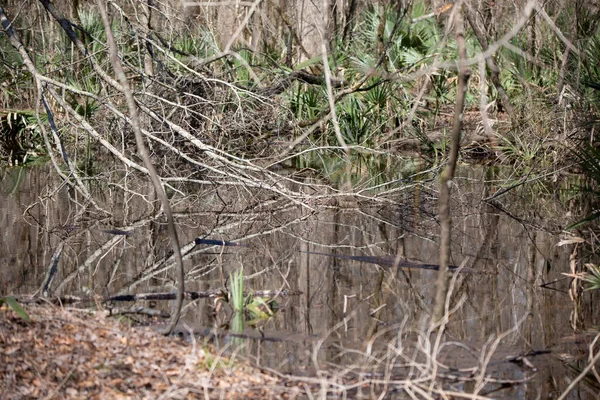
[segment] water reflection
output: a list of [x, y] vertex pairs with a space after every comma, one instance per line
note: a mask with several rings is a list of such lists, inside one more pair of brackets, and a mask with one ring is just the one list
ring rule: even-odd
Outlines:
[[[341, 208], [327, 204], [309, 209], [287, 199], [274, 199], [267, 193], [256, 192], [244, 197], [231, 188], [197, 187], [197, 196], [173, 202], [186, 260], [188, 291], [200, 291], [225, 287], [228, 275], [243, 265], [247, 287], [258, 289], [286, 289], [303, 292], [300, 296], [278, 298], [280, 310], [259, 328], [263, 340], [248, 340], [244, 351], [262, 365], [296, 374], [336, 365], [376, 373], [376, 361], [364, 366], [365, 354], [380, 357], [391, 352], [391, 346], [417, 352], [419, 331], [432, 306], [436, 270], [380, 266], [357, 257], [397, 257], [414, 262], [436, 265], [438, 256], [435, 184], [413, 185], [397, 194], [393, 202], [359, 201]], [[564, 378], [573, 374], [556, 355], [583, 356], [574, 341], [586, 345], [590, 342], [575, 335], [593, 326], [599, 315], [588, 292], [577, 305], [577, 332], [571, 322], [573, 306], [567, 293], [569, 281], [560, 279], [568, 271], [570, 247], [555, 247], [565, 212], [552, 196], [534, 195], [529, 188], [512, 191], [489, 203], [480, 201], [500, 192], [503, 178], [500, 167], [463, 167], [454, 189], [452, 263], [483, 274], [456, 274], [451, 307], [460, 303], [449, 322], [446, 339], [451, 343], [439, 351], [445, 365], [458, 369], [480, 364], [481, 349], [497, 351], [489, 361], [489, 370], [507, 379], [519, 380], [534, 375], [530, 366], [506, 360], [530, 353], [528, 361], [539, 370], [533, 381], [497, 393], [502, 398], [536, 398], [556, 394], [568, 385]], [[64, 247], [51, 291], [57, 295], [83, 292], [106, 295], [174, 290], [172, 259], [164, 226], [150, 185], [132, 179], [119, 187], [99, 184], [95, 189], [105, 208], [114, 214], [109, 218], [83, 207], [76, 193], [69, 191], [46, 166], [30, 170], [3, 171], [2, 219], [0, 293], [34, 293], [40, 288], [57, 247]], [[197, 300], [185, 304], [183, 321], [190, 329], [222, 328], [224, 322], [213, 301]], [[540, 288], [541, 283], [559, 280], [550, 291]], [[590, 387], [584, 387], [573, 395], [586, 397]], [[222, 246], [222, 241], [234, 242], [248, 247]], [[400, 376], [406, 369], [398, 366], [390, 372]], [[217, 337], [215, 342], [229, 345], [227, 339]], [[456, 387], [472, 390], [467, 382]], [[343, 257], [330, 257], [315, 253], [329, 253]], [[493, 341], [508, 331], [501, 341]]]

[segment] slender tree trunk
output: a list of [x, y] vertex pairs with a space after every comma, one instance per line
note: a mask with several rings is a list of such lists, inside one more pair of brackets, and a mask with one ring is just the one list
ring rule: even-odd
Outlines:
[[[532, 11], [530, 18], [530, 22], [528, 26], [527, 33], [528, 50], [531, 55], [536, 59], [538, 54], [536, 34], [536, 13]], [[538, 66], [536, 64], [532, 64], [532, 68], [534, 71], [537, 79]]]
[[170, 322], [163, 333], [170, 334], [175, 327], [179, 319], [184, 295], [184, 267], [177, 233], [168, 198], [151, 160], [141, 132], [140, 119], [135, 101], [124, 71], [119, 60], [116, 44], [113, 36], [104, 2], [106, 0], [98, 0], [97, 3], [106, 31], [107, 41], [111, 62], [115, 73], [122, 87], [122, 91], [125, 96], [129, 111], [130, 117], [130, 123], [135, 135], [138, 150], [151, 179], [153, 185], [162, 204], [165, 215], [167, 219], [167, 225], [177, 267], [177, 279], [178, 283], [175, 312], [172, 314]]
[[350, 43], [349, 37], [355, 25], [354, 20], [357, 8], [358, 0], [349, 0], [349, 5], [345, 12], [343, 32], [342, 41], [347, 49]]
[[436, 286], [436, 295], [432, 323], [438, 323], [444, 315], [448, 286], [448, 267], [450, 259], [451, 220], [450, 213], [451, 186], [455, 171], [459, 152], [464, 105], [468, 81], [471, 73], [467, 66], [467, 58], [464, 34], [464, 23], [461, 9], [455, 13], [454, 22], [459, 58], [459, 72], [457, 94], [451, 137], [451, 142], [449, 158], [440, 180], [440, 190], [439, 209], [441, 229], [439, 271]]

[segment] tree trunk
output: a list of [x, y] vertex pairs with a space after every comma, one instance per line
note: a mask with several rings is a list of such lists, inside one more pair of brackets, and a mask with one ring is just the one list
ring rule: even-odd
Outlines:
[[439, 209], [441, 228], [439, 270], [436, 285], [436, 296], [432, 320], [434, 324], [440, 322], [444, 315], [448, 286], [448, 269], [450, 258], [451, 221], [450, 212], [451, 186], [455, 171], [459, 151], [464, 105], [468, 81], [471, 73], [467, 66], [467, 58], [464, 34], [464, 23], [461, 9], [455, 13], [454, 22], [459, 58], [459, 74], [457, 95], [452, 129], [449, 159], [440, 179], [440, 190]]

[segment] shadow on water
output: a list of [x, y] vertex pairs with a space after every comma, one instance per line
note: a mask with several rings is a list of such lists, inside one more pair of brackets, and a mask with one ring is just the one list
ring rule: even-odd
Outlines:
[[[410, 369], [400, 358], [390, 371], [376, 361], [402, 348], [405, 354], [419, 354], [423, 345], [422, 326], [432, 307], [438, 255], [438, 229], [435, 182], [424, 182], [398, 192], [396, 202], [354, 202], [342, 208], [326, 204], [313, 213], [286, 199], [277, 200], [258, 194], [241, 203], [235, 192], [224, 188], [201, 188], [198, 195], [175, 204], [175, 213], [186, 258], [186, 289], [192, 292], [215, 292], [207, 299], [187, 300], [178, 333], [185, 336], [193, 333], [226, 348], [243, 341], [245, 354], [261, 365], [284, 373], [305, 374], [324, 368], [344, 370], [359, 374], [386, 374], [391, 379], [407, 374]], [[557, 395], [584, 366], [599, 314], [590, 291], [574, 303], [568, 295], [569, 283], [561, 273], [568, 272], [572, 246], [556, 247], [566, 212], [552, 194], [526, 186], [494, 198], [502, 189], [502, 168], [474, 166], [460, 169], [454, 193], [452, 249], [452, 263], [465, 273], [453, 274], [452, 314], [439, 355], [448, 379], [455, 379], [457, 390], [470, 388], [474, 367], [487, 363], [488, 372], [505, 380], [525, 383], [510, 386], [499, 382], [494, 397], [534, 399]], [[112, 210], [112, 217], [100, 219], [89, 211], [82, 213], [75, 198], [42, 166], [14, 179], [5, 171], [2, 179], [1, 248], [0, 295], [11, 293], [31, 294], [41, 290], [58, 248], [62, 248], [54, 279], [48, 286], [54, 295], [111, 296], [172, 291], [175, 285], [164, 220], [153, 218], [153, 188], [139, 183], [133, 195], [101, 186], [96, 189], [105, 209]], [[223, 302], [230, 274], [243, 266], [246, 288], [298, 292], [298, 296], [275, 296], [278, 310], [250, 327]], [[146, 310], [159, 309], [157, 315], [131, 316], [132, 320], [155, 323], [168, 309], [168, 305], [147, 300], [136, 303]], [[599, 390], [590, 383], [573, 392], [583, 399]], [[118, 311], [125, 306], [109, 301], [104, 305]]]

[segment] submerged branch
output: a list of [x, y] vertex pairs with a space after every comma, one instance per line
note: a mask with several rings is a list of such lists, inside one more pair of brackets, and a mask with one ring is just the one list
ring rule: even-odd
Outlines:
[[[179, 293], [167, 292], [152, 293], [127, 294], [111, 296], [87, 296], [83, 297], [71, 295], [45, 298], [35, 297], [19, 296], [18, 301], [24, 303], [40, 303], [51, 302], [57, 304], [67, 304], [93, 302], [105, 303], [112, 302], [156, 301], [162, 301], [177, 300]], [[283, 290], [259, 290], [244, 292], [243, 297], [270, 297], [268, 298], [296, 296], [303, 293], [299, 291], [285, 289]], [[182, 297], [188, 300], [195, 300], [205, 298], [214, 298], [228, 295], [229, 292], [225, 289], [213, 289], [206, 291], [188, 291], [184, 292]]]

